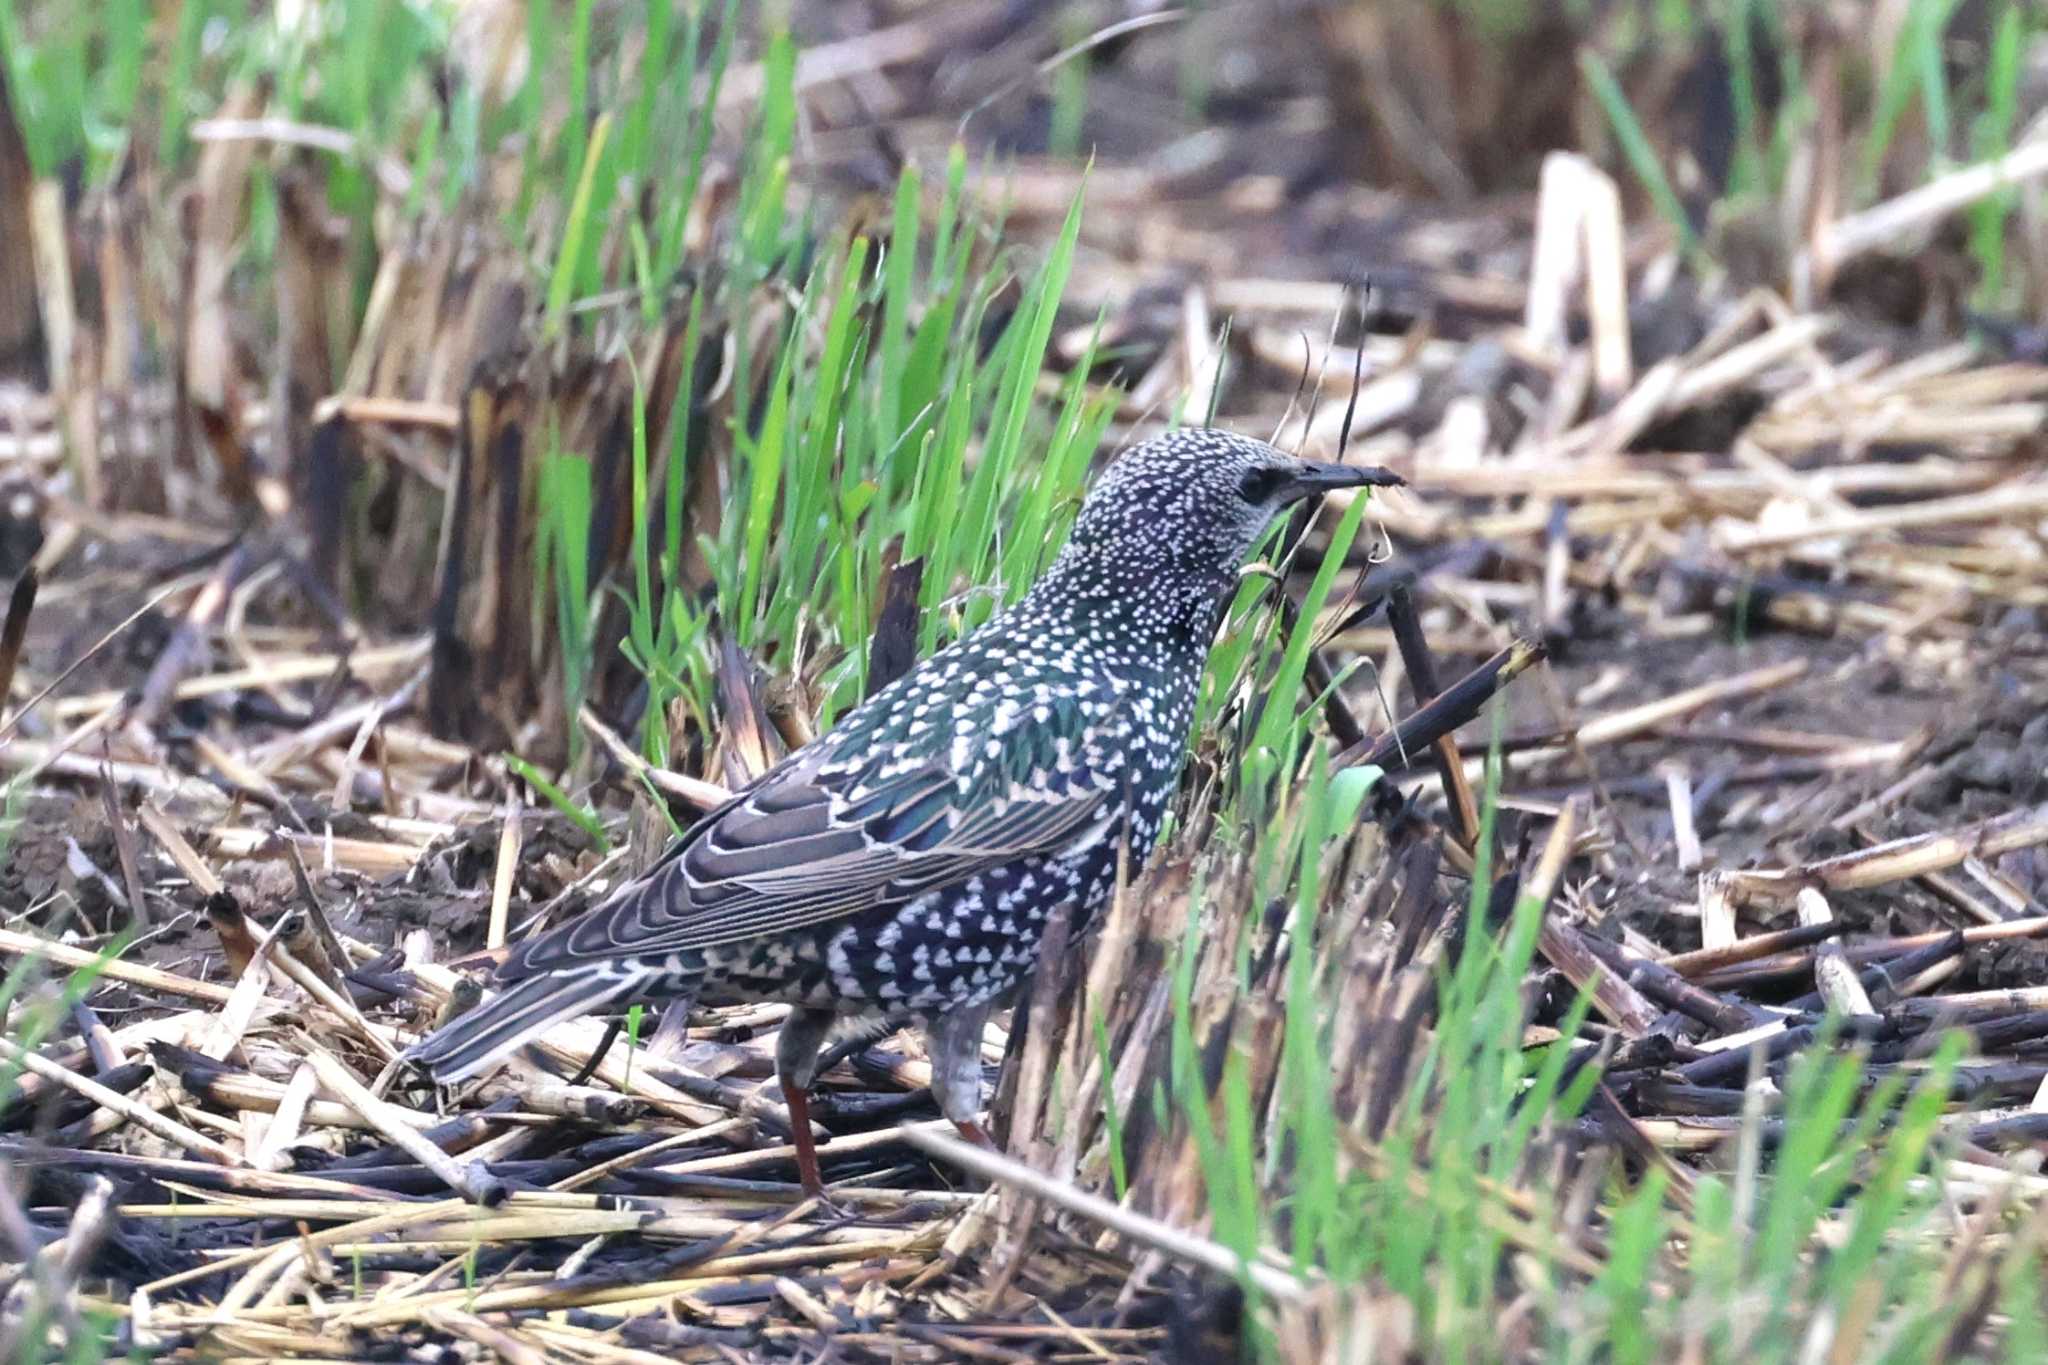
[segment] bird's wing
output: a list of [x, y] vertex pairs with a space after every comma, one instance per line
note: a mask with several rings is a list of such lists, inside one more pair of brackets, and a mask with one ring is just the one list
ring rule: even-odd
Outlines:
[[1057, 850], [1107, 813], [1108, 783], [1098, 773], [1063, 773], [1063, 784], [1019, 794], [992, 759], [982, 762], [966, 783], [941, 762], [899, 767], [876, 763], [852, 770], [831, 765], [826, 755], [800, 752], [691, 830], [665, 861], [594, 910], [516, 949], [499, 973], [510, 980], [577, 963], [690, 951], [829, 922], [886, 903], [898, 903], [1022, 857]]

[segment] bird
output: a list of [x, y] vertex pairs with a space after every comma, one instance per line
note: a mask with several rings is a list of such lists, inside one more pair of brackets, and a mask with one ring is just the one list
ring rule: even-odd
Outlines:
[[1087, 493], [1055, 561], [1015, 603], [865, 699], [824, 734], [786, 756], [688, 828], [652, 866], [584, 913], [513, 947], [495, 971], [501, 992], [432, 1031], [404, 1054], [443, 1084], [473, 1076], [562, 1020], [648, 1001], [673, 1006], [784, 1001], [792, 1007], [776, 1038], [775, 1071], [791, 1120], [801, 1188], [824, 1198], [807, 1105], [821, 1049], [832, 1035], [904, 1018], [923, 1022], [938, 1107], [967, 1140], [983, 1146], [980, 1044], [987, 1016], [1033, 968], [1050, 915], [1065, 906], [1076, 938], [1113, 895], [1120, 859], [1139, 866], [1156, 841], [1183, 768], [1196, 697], [1222, 607], [1252, 549], [1283, 510], [1337, 488], [1399, 485], [1387, 469], [1307, 460], [1258, 440], [1207, 427], [1174, 430], [1111, 459]]

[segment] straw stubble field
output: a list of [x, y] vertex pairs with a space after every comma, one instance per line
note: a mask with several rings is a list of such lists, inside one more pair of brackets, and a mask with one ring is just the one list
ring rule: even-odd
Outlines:
[[[1, 1112], [9, 1349], [94, 1340], [180, 1358], [383, 1357], [438, 1347], [523, 1360], [1809, 1358], [2038, 1357], [2048, 843], [2048, 486], [2039, 473], [2048, 373], [2027, 309], [2040, 297], [2027, 62], [2039, 35], [2022, 7], [1896, 4], [1867, 35], [1843, 6], [1788, 17], [1743, 3], [1689, 28], [1623, 5], [1570, 29], [1400, 3], [1130, 16], [1110, 6], [875, 5], [867, 28], [800, 6], [790, 41], [733, 6], [364, 3], [243, 7], [189, 0], [172, 17], [1, 4], [0, 228], [33, 250], [1, 252], [0, 555], [15, 587], [0, 654], [11, 1097]], [[1041, 970], [983, 1040], [998, 1157], [963, 1148], [936, 1117], [915, 1032], [847, 1043], [814, 1105], [834, 1206], [802, 1199], [770, 1066], [781, 1007], [638, 1014], [600, 1060], [601, 1020], [562, 1025], [504, 1072], [442, 1094], [393, 1058], [479, 985], [478, 963], [601, 896], [694, 816], [1029, 585], [1109, 454], [1175, 420], [1401, 471], [1409, 485], [1292, 522], [1244, 578], [1218, 638], [1173, 827], [1096, 926], [1055, 924]], [[1556, 82], [1512, 79], [1567, 41]]]

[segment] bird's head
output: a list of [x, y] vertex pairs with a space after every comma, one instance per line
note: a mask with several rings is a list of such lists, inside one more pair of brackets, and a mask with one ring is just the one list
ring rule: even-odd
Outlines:
[[1071, 587], [1087, 586], [1152, 604], [1178, 620], [1206, 619], [1206, 611], [1234, 584], [1245, 557], [1274, 519], [1294, 504], [1336, 488], [1399, 485], [1403, 480], [1383, 468], [1316, 462], [1297, 457], [1257, 440], [1211, 429], [1188, 429], [1168, 433], [1131, 449], [1109, 465], [1084, 500], [1058, 570]]

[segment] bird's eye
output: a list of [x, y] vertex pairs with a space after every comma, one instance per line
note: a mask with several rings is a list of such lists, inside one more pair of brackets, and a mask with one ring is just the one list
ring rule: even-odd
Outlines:
[[1239, 486], [1240, 495], [1248, 502], [1258, 504], [1267, 501], [1276, 490], [1283, 476], [1281, 471], [1268, 468], [1259, 468], [1248, 471], [1242, 476]]

